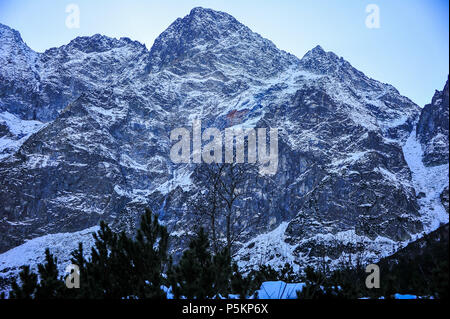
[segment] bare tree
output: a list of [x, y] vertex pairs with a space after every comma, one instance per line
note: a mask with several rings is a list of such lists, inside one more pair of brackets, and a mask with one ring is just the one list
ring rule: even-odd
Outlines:
[[254, 226], [260, 222], [262, 215], [262, 211], [254, 211], [248, 209], [248, 201], [254, 201], [254, 207], [260, 207], [260, 199], [256, 197], [255, 191], [258, 189], [258, 177], [257, 166], [253, 164], [248, 164], [224, 163], [222, 164], [204, 164], [198, 167], [196, 174], [199, 191], [195, 199], [190, 203], [190, 207], [203, 223], [206, 223], [210, 229], [211, 237], [213, 248], [216, 252], [225, 246], [231, 253], [234, 246], [250, 228]]
[[217, 254], [219, 247], [216, 224], [221, 209], [220, 194], [219, 196], [221, 186], [220, 179], [222, 173], [223, 167], [222, 165], [214, 164], [209, 165], [205, 164], [198, 171], [198, 177], [201, 182], [200, 193], [193, 199], [189, 205], [191, 210], [199, 217], [202, 222], [204, 222], [206, 218], [208, 220], [211, 233], [213, 248]]

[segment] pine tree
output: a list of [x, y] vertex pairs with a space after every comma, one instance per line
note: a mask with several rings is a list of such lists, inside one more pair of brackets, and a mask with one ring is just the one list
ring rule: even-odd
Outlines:
[[185, 297], [189, 299], [202, 299], [215, 297], [219, 292], [216, 285], [216, 271], [219, 271], [214, 267], [213, 258], [210, 252], [209, 241], [207, 235], [202, 227], [196, 237], [190, 242], [189, 247], [183, 254], [178, 264], [170, 269], [168, 275], [175, 298]]
[[255, 281], [253, 275], [249, 274], [248, 276], [244, 276], [239, 270], [237, 264], [233, 264], [233, 273], [231, 281], [231, 287], [233, 293], [238, 295], [240, 299], [245, 299], [253, 295], [255, 290], [259, 288], [259, 286], [255, 285]]
[[9, 296], [12, 299], [30, 299], [34, 298], [35, 294], [38, 284], [38, 280], [37, 275], [31, 272], [29, 266], [23, 266], [19, 274], [20, 281], [21, 285], [20, 286], [17, 282], [15, 278], [11, 285], [11, 290]]
[[19, 275], [21, 286], [14, 280], [11, 286], [10, 298], [19, 299], [48, 299], [61, 298], [65, 291], [64, 283], [61, 278], [58, 278], [57, 259], [53, 257], [48, 248], [45, 251], [45, 263], [37, 265], [39, 277], [37, 274], [31, 272], [29, 266], [23, 266]]
[[12, 284], [11, 298], [29, 299], [34, 298], [42, 299], [63, 298], [91, 298], [95, 299], [106, 298], [118, 299], [123, 298], [165, 298], [165, 294], [161, 287], [164, 282], [163, 273], [168, 261], [167, 255], [168, 235], [166, 228], [160, 225], [156, 216], [152, 215], [151, 210], [147, 210], [142, 217], [140, 228], [135, 239], [130, 238], [123, 232], [118, 234], [112, 231], [106, 223], [101, 222], [99, 231], [93, 235], [95, 242], [89, 260], [84, 257], [83, 247], [80, 242], [78, 249], [72, 252], [71, 262], [79, 267], [80, 273], [80, 289], [66, 289], [64, 279], [58, 276], [57, 259], [53, 257], [47, 248], [45, 252], [45, 264], [38, 264], [38, 272], [39, 276], [31, 272], [29, 266], [25, 266], [20, 273], [20, 285], [15, 280]]
[[165, 298], [165, 294], [160, 288], [163, 283], [163, 279], [161, 275], [164, 272], [168, 259], [167, 253], [169, 236], [166, 228], [160, 225], [156, 216], [152, 215], [151, 210], [146, 210], [146, 212], [142, 217], [141, 226], [137, 233], [136, 240], [134, 243], [128, 241], [124, 241], [125, 245], [124, 249], [128, 254], [132, 261], [132, 273], [136, 276], [135, 281], [135, 288], [137, 296], [141, 298]]
[[303, 288], [301, 292], [297, 292], [297, 297], [300, 299], [323, 299], [329, 297], [324, 289], [327, 285], [327, 278], [324, 272], [315, 269], [311, 267], [307, 267], [305, 270], [305, 274], [304, 281], [306, 284]]
[[290, 283], [298, 282], [299, 280], [299, 276], [295, 273], [293, 268], [291, 264], [289, 263], [285, 263], [285, 264], [281, 270], [280, 271], [279, 278], [277, 279], [285, 282]]
[[233, 269], [232, 260], [229, 249], [226, 247], [213, 256], [213, 271], [215, 274], [215, 291], [223, 297], [228, 297], [228, 295], [231, 291], [231, 282], [233, 274]]
[[166, 228], [160, 225], [157, 217], [153, 215], [151, 211], [147, 209], [141, 220], [140, 228], [134, 240], [127, 237], [125, 233], [116, 234], [103, 222], [100, 226], [100, 231], [94, 235], [95, 245], [92, 251], [90, 260], [86, 261], [83, 255], [83, 249], [81, 245], [72, 255], [72, 262], [80, 267], [80, 278], [82, 278], [82, 286], [80, 293], [81, 297], [94, 298], [165, 298], [165, 294], [161, 287], [163, 280], [162, 274], [167, 263], [168, 234]]
[[48, 248], [45, 251], [45, 264], [38, 264], [38, 270], [40, 281], [38, 286], [37, 286], [35, 299], [49, 299], [60, 298], [63, 294], [66, 289], [63, 281], [59, 278], [58, 278], [57, 259], [53, 257]]

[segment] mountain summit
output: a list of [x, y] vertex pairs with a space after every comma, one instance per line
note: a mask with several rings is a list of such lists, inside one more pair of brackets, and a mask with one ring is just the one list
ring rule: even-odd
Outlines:
[[[439, 164], [431, 169], [421, 164], [423, 152], [414, 132], [421, 109], [390, 85], [369, 78], [332, 52], [326, 52], [319, 45], [300, 59], [283, 51], [227, 14], [208, 9], [194, 8], [188, 16], [176, 20], [157, 39], [149, 51], [140, 43], [126, 39], [112, 39], [100, 35], [78, 38], [66, 45], [39, 54], [29, 50], [15, 33], [2, 25], [0, 44], [0, 184], [0, 252], [42, 235], [84, 231], [104, 220], [118, 229], [133, 233], [146, 206], [157, 212], [171, 234], [171, 252], [176, 255], [182, 252], [193, 229], [199, 225], [207, 226], [187, 205], [204, 193], [199, 167], [173, 163], [170, 159], [170, 133], [173, 128], [191, 126], [194, 118], [201, 119], [205, 127], [278, 127], [279, 137], [279, 172], [271, 178], [262, 178], [247, 188], [253, 194], [238, 202], [240, 215], [234, 231], [239, 234], [233, 249], [241, 268], [249, 269], [261, 263], [275, 266], [290, 262], [298, 268], [326, 260], [332, 268], [350, 257], [373, 261], [447, 222], [448, 217], [438, 197], [449, 182], [433, 180], [434, 176], [448, 176], [448, 165]], [[435, 116], [426, 119], [433, 123]]]
[[159, 70], [165, 67], [176, 68], [178, 64], [189, 59], [193, 68], [200, 72], [206, 68], [217, 67], [217, 63], [246, 70], [251, 76], [269, 76], [276, 73], [287, 64], [293, 63], [296, 59], [292, 56], [277, 49], [275, 45], [270, 41], [253, 32], [247, 27], [239, 22], [229, 14], [208, 9], [194, 8], [187, 16], [172, 23], [156, 40], [150, 51], [150, 62], [153, 69]]

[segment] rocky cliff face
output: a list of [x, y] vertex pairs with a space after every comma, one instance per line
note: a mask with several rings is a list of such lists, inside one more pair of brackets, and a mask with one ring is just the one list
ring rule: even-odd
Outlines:
[[449, 134], [449, 92], [448, 79], [442, 91], [436, 91], [432, 99], [431, 104], [427, 104], [422, 110], [417, 127], [417, 137], [421, 143], [424, 149], [424, 156], [423, 161], [426, 166], [434, 166], [448, 163], [449, 159], [449, 142], [448, 138]]
[[[448, 168], [449, 158], [449, 86], [448, 79], [442, 91], [436, 90], [431, 102], [424, 107], [420, 115], [416, 130], [417, 138], [421, 144], [423, 152], [423, 156], [422, 160], [424, 165], [433, 169]], [[441, 202], [448, 215], [449, 209], [449, 189], [448, 185], [442, 190], [441, 185], [437, 186], [440, 196]], [[444, 171], [444, 178], [446, 176]]]
[[[252, 186], [253, 195], [240, 203], [249, 225], [236, 245], [236, 257], [244, 269], [263, 263], [281, 264], [287, 261], [303, 266], [325, 258], [334, 265], [344, 256], [365, 252], [367, 259], [379, 257], [447, 221], [448, 216], [430, 214], [434, 197], [424, 204], [420, 202], [414, 160], [422, 156], [421, 149], [416, 147], [413, 131], [421, 109], [391, 86], [369, 78], [333, 53], [316, 46], [301, 59], [281, 50], [225, 13], [196, 7], [185, 17], [177, 20], [159, 36], [148, 52], [143, 45], [125, 38], [118, 40], [98, 35], [75, 39], [67, 45], [38, 54], [29, 49], [16, 31], [0, 24], [0, 153], [2, 157], [0, 164], [0, 251], [5, 251], [31, 238], [53, 233], [79, 231], [94, 226], [102, 219], [132, 233], [143, 207], [151, 207], [168, 227], [172, 237], [172, 252], [181, 252], [196, 221], [185, 204], [201, 190], [196, 178], [196, 165], [175, 164], [170, 161], [170, 131], [177, 127], [191, 128], [192, 119], [201, 119], [204, 127], [276, 127], [279, 133], [279, 165], [277, 174]], [[437, 136], [437, 130], [422, 138], [418, 128], [421, 143], [426, 143]], [[254, 226], [249, 221], [263, 211], [262, 222]]]

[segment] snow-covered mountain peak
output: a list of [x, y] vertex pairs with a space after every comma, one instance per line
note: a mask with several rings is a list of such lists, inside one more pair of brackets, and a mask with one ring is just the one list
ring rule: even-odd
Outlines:
[[444, 105], [448, 105], [449, 103], [449, 82], [447, 78], [447, 80], [443, 90], [442, 91], [436, 90], [434, 95], [433, 96], [431, 104], [435, 106], [438, 106], [443, 103]]
[[59, 48], [53, 48], [45, 52], [47, 53], [52, 50], [64, 49], [67, 51], [78, 51], [86, 53], [94, 53], [92, 52], [100, 53], [130, 45], [130, 46], [134, 46], [137, 48], [145, 48], [145, 46], [137, 41], [133, 41], [128, 38], [119, 38], [121, 39], [111, 38], [100, 34], [96, 34], [92, 36], [86, 36], [78, 37], [74, 39], [68, 44]]
[[227, 72], [224, 67], [231, 71], [238, 69], [241, 74], [243, 69], [252, 76], [266, 77], [277, 73], [293, 63], [298, 63], [298, 59], [291, 55], [278, 49], [273, 43], [257, 34], [228, 14], [210, 9], [194, 8], [189, 14], [183, 18], [178, 19], [167, 28], [156, 40], [150, 51], [150, 70], [157, 71], [167, 68], [176, 73], [194, 72], [201, 73], [207, 71], [213, 71], [217, 69]]
[[23, 76], [23, 73], [32, 68], [39, 54], [30, 49], [23, 40], [19, 32], [7, 26], [0, 23], [0, 65], [2, 66], [0, 69], [0, 77], [21, 76]]
[[231, 23], [239, 23], [234, 17], [227, 13], [207, 8], [199, 7], [194, 7], [186, 17], [191, 20], [203, 25], [206, 24], [216, 24]]
[[373, 90], [386, 89], [385, 85], [369, 78], [362, 72], [353, 67], [349, 62], [342, 57], [340, 57], [333, 52], [324, 50], [320, 45], [318, 45], [306, 53], [303, 57], [300, 62], [302, 69], [303, 69], [316, 74], [325, 75], [344, 82], [348, 82], [351, 86], [368, 91]]
[[16, 30], [8, 26], [1, 23], [0, 24], [0, 42], [2, 46], [2, 47], [7, 43], [25, 44], [19, 32]]
[[[188, 15], [175, 21], [156, 40], [149, 52], [144, 45], [125, 38], [115, 39], [99, 35], [78, 38], [63, 46], [36, 55], [36, 63], [21, 62], [20, 55], [5, 53], [0, 58], [14, 60], [13, 68], [0, 63], [0, 90], [0, 131], [5, 151], [0, 162], [0, 203], [0, 251], [4, 251], [29, 239], [51, 233], [78, 231], [96, 225], [100, 219], [132, 233], [145, 206], [162, 213], [160, 217], [172, 235], [172, 252], [181, 252], [186, 241], [184, 234], [199, 223], [185, 205], [194, 198], [202, 186], [194, 181], [196, 166], [176, 166], [169, 158], [171, 142], [169, 138], [172, 127], [190, 127], [193, 117], [201, 118], [203, 127], [225, 128], [230, 126], [279, 128], [279, 169], [272, 181], [263, 179], [252, 191], [254, 196], [240, 203], [239, 211], [248, 215], [240, 217], [248, 227], [238, 245], [249, 249], [240, 256], [259, 256], [257, 245], [271, 250], [267, 256], [273, 260], [286, 247], [292, 258], [303, 265], [323, 255], [319, 251], [326, 246], [334, 260], [353, 250], [347, 243], [354, 238], [369, 243], [378, 237], [386, 239], [373, 252], [379, 252], [393, 243], [408, 241], [424, 229], [409, 169], [401, 149], [419, 116], [419, 108], [391, 86], [369, 78], [342, 58], [317, 46], [300, 59], [283, 51], [227, 14], [209, 9], [194, 8]], [[266, 236], [249, 246], [254, 237], [276, 229], [287, 239], [272, 245], [264, 243], [275, 236]], [[256, 212], [264, 212], [260, 225], [255, 226], [250, 222]]]

